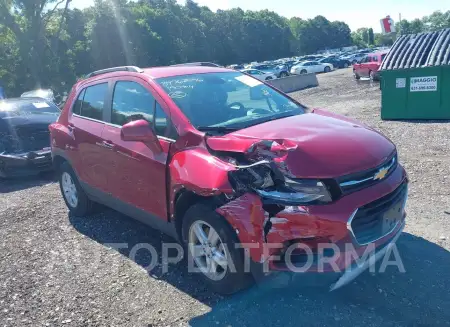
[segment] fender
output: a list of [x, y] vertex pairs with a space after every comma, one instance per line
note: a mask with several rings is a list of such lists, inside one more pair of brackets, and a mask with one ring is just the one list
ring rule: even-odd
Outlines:
[[213, 196], [223, 194], [232, 194], [233, 190], [231, 185], [228, 180], [228, 171], [236, 169], [233, 166], [211, 155], [205, 148], [200, 147], [197, 147], [178, 152], [173, 156], [169, 165], [170, 187], [170, 209], [173, 214], [174, 210], [174, 205], [176, 194], [183, 188], [201, 196]]

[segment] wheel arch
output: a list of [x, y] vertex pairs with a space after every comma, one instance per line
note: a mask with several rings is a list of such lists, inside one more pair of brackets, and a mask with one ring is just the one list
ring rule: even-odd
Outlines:
[[197, 194], [193, 191], [188, 189], [181, 189], [175, 196], [173, 217], [177, 235], [181, 241], [183, 241], [182, 234], [183, 219], [187, 210], [194, 205], [200, 203], [205, 203], [211, 206], [212, 210], [224, 204], [224, 199], [220, 195], [210, 196], [204, 196]]
[[68, 162], [68, 160], [64, 157], [58, 154], [57, 154], [53, 156], [52, 160], [55, 171], [58, 171], [63, 163]]

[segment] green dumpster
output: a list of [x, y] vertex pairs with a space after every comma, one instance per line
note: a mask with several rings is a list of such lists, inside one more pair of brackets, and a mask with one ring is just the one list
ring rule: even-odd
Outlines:
[[381, 107], [381, 118], [390, 120], [399, 119], [450, 119], [450, 28], [435, 32], [406, 35], [399, 37], [385, 58], [380, 68], [382, 96]]

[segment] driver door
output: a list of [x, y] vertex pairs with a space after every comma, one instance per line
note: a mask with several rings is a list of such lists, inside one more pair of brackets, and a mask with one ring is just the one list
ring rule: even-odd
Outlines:
[[[169, 150], [171, 145], [174, 140], [164, 136], [170, 123], [170, 117], [168, 108], [161, 106], [162, 101], [154, 90], [142, 80], [136, 78], [126, 77], [126, 79], [115, 79], [110, 111], [110, 123], [105, 126], [101, 137], [110, 147], [109, 158], [110, 166], [108, 172], [108, 181], [111, 195], [126, 207], [140, 209], [154, 216], [167, 220], [166, 173], [166, 167]], [[121, 140], [121, 127], [128, 122], [141, 119], [148, 120], [156, 134], [159, 135], [158, 140], [162, 148], [161, 152], [156, 153], [141, 142], [125, 141]]]

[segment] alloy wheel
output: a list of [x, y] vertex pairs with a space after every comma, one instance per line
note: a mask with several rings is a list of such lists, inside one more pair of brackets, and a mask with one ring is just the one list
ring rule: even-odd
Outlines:
[[214, 281], [219, 281], [223, 279], [227, 273], [228, 263], [228, 258], [229, 256], [225, 250], [225, 246], [216, 230], [211, 225], [206, 222], [201, 220], [196, 220], [191, 226], [189, 230], [189, 249], [194, 261], [199, 269], [205, 276]]
[[61, 180], [61, 183], [64, 196], [67, 202], [72, 208], [76, 208], [78, 204], [78, 198], [76, 186], [70, 174], [66, 172], [63, 172]]

